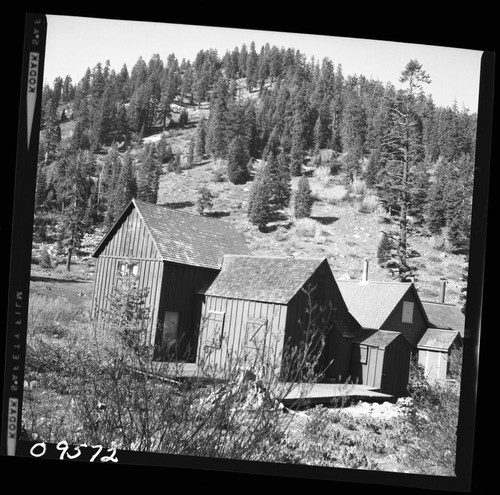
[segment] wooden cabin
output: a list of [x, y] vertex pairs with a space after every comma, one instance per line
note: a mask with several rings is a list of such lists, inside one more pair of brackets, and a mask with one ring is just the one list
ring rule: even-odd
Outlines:
[[145, 306], [150, 310], [147, 323], [146, 342], [156, 348], [155, 359], [164, 360], [175, 358], [192, 362], [196, 355], [197, 339], [196, 330], [200, 317], [196, 291], [212, 282], [218, 276], [224, 254], [249, 254], [248, 250], [242, 237], [228, 222], [172, 209], [133, 199], [97, 247], [93, 255], [97, 259], [91, 313], [92, 324], [96, 330], [102, 328], [109, 305], [109, 298], [124, 277], [133, 279], [135, 287], [149, 290]]
[[356, 333], [353, 340], [351, 372], [351, 378], [353, 382], [373, 387], [385, 393], [398, 397], [406, 395], [409, 378], [411, 347], [405, 337], [399, 332], [383, 330], [364, 329]]
[[202, 325], [198, 355], [198, 362], [226, 372], [236, 361], [254, 369], [264, 363], [275, 371], [287, 374], [287, 351], [308, 340], [308, 335], [325, 332], [325, 346], [320, 356], [317, 371], [324, 371], [327, 379], [344, 381], [348, 376], [350, 364], [352, 327], [355, 323], [349, 314], [326, 259], [273, 258], [267, 257], [226, 255], [220, 273], [203, 293]]
[[427, 316], [417, 291], [413, 283], [399, 282], [383, 282], [363, 280], [337, 280], [338, 286], [350, 312], [363, 328], [389, 330], [401, 333], [407, 340], [416, 354], [418, 342], [429, 326]]

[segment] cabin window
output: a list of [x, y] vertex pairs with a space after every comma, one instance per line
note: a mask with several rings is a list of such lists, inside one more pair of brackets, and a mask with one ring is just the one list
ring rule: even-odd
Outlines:
[[206, 332], [205, 347], [209, 347], [219, 349], [222, 347], [223, 332], [224, 320], [225, 313], [217, 311], [209, 311], [205, 324], [206, 326]]
[[413, 302], [403, 301], [402, 314], [402, 323], [413, 323], [414, 304]]
[[120, 261], [118, 264], [118, 272], [121, 277], [128, 277], [139, 278], [139, 266], [138, 262], [124, 261]]
[[267, 318], [249, 318], [246, 323], [245, 342], [245, 347], [252, 349], [261, 349], [264, 344], [266, 336], [267, 330]]

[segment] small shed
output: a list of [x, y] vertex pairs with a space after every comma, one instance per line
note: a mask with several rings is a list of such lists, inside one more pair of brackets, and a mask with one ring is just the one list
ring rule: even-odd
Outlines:
[[203, 293], [202, 326], [198, 357], [199, 362], [207, 363], [223, 371], [238, 359], [257, 367], [262, 363], [269, 364], [272, 372], [286, 373], [286, 361], [287, 351], [308, 340], [310, 335], [317, 335], [317, 331], [324, 332], [326, 341], [318, 363], [327, 378], [338, 380], [347, 379], [349, 372], [351, 345], [351, 332], [353, 321], [348, 312], [328, 263], [327, 259], [274, 258], [266, 257], [229, 255], [224, 257], [221, 271], [214, 281]]
[[409, 376], [411, 347], [407, 340], [400, 332], [371, 329], [363, 329], [353, 338], [352, 353], [351, 376], [352, 381], [378, 389], [382, 392], [398, 397], [406, 395]]
[[358, 322], [364, 328], [389, 330], [402, 333], [415, 352], [420, 339], [429, 326], [426, 313], [414, 284], [410, 282], [384, 282], [364, 280], [337, 280], [338, 285], [349, 311]]
[[418, 362], [423, 368], [426, 379], [430, 382], [443, 382], [451, 375], [459, 371], [461, 362], [461, 358], [462, 338], [457, 330], [452, 330], [433, 328], [429, 328], [418, 343]]
[[223, 221], [133, 199], [98, 245], [93, 255], [97, 259], [91, 311], [91, 321], [96, 331], [102, 327], [109, 304], [109, 297], [124, 277], [131, 279], [136, 288], [149, 290], [145, 304], [150, 314], [147, 327], [147, 342], [156, 348], [156, 359], [161, 360], [175, 359], [193, 361], [196, 355], [197, 337], [196, 331], [200, 317], [200, 308], [197, 304], [196, 290], [212, 282], [218, 274], [225, 254], [250, 254], [243, 238], [232, 225]]

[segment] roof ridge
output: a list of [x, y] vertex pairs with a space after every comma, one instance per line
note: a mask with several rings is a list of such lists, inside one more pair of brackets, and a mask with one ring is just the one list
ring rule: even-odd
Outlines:
[[364, 281], [360, 279], [345, 279], [339, 278], [338, 281], [341, 282], [349, 282], [363, 284], [361, 285], [378, 284], [399, 285], [399, 286], [410, 285], [413, 283], [411, 282], [387, 281], [370, 280]]
[[208, 221], [215, 221], [219, 223], [223, 222], [222, 223], [226, 225], [232, 225], [228, 222], [222, 219], [209, 217], [204, 215], [201, 215], [197, 213], [186, 211], [179, 209], [169, 207], [162, 204], [155, 203], [151, 203], [143, 200], [138, 200], [135, 198], [132, 200], [137, 203], [138, 202], [148, 206], [156, 207], [160, 209], [166, 210], [180, 214], [192, 216], [198, 218], [202, 218]]
[[242, 258], [267, 259], [278, 259], [297, 260], [320, 261], [324, 261], [327, 257], [302, 257], [282, 256], [260, 255], [254, 255], [250, 254], [246, 255], [242, 254], [227, 254], [223, 257], [238, 257]]

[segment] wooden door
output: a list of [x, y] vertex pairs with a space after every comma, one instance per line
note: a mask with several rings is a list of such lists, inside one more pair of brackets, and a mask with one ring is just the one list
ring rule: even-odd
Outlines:
[[169, 358], [175, 357], [175, 353], [178, 337], [180, 314], [179, 312], [169, 311], [165, 312], [163, 327], [161, 345], [161, 354], [164, 359]]

